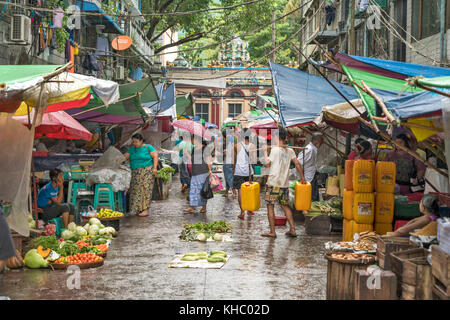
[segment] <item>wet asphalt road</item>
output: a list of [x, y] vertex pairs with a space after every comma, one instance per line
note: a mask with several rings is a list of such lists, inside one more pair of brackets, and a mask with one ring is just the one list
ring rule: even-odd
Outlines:
[[[183, 214], [182, 210], [187, 206], [185, 196], [181, 193], [178, 175], [174, 179], [168, 200], [154, 202], [150, 217], [127, 216], [122, 220], [119, 235], [111, 246], [103, 267], [81, 270], [81, 290], [67, 288], [67, 280], [70, 275], [64, 271], [38, 270], [26, 269], [8, 272], [0, 276], [0, 296], [8, 296], [12, 299], [197, 299], [283, 299], [325, 299], [326, 291], [326, 261], [323, 257], [325, 241], [338, 241], [341, 236], [309, 236], [305, 234], [303, 224], [296, 214], [297, 238], [289, 238], [284, 235], [288, 227], [277, 227], [278, 239], [262, 238], [260, 234], [268, 230], [267, 211], [264, 206], [253, 217], [246, 217], [244, 221], [238, 219], [239, 208], [237, 200], [226, 199], [219, 194], [209, 201], [206, 214]], [[216, 220], [225, 220], [233, 224], [233, 242], [219, 243], [180, 242], [179, 237], [183, 220], [193, 224], [198, 221], [210, 222]], [[223, 269], [180, 269], [168, 268], [168, 264], [175, 253], [207, 251], [220, 248], [232, 256]], [[281, 209], [276, 206], [276, 215], [283, 215]]]

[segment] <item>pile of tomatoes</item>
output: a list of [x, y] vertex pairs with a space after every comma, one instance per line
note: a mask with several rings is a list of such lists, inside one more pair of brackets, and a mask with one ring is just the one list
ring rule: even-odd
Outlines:
[[54, 263], [59, 264], [77, 264], [88, 263], [99, 262], [103, 260], [103, 258], [93, 253], [77, 253], [77, 254], [70, 256], [65, 257], [61, 257], [54, 262]]

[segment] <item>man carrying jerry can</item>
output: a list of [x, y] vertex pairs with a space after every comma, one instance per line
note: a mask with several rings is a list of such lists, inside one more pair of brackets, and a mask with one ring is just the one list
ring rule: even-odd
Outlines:
[[[302, 168], [292, 148], [288, 148], [287, 143], [288, 134], [284, 128], [280, 128], [278, 136], [278, 146], [274, 146], [264, 166], [270, 168], [267, 183], [267, 187], [265, 197], [267, 203], [269, 226], [270, 224], [270, 232], [260, 235], [266, 237], [276, 238], [275, 227], [275, 219], [274, 206], [276, 201], [279, 202], [285, 214], [290, 226], [290, 230], [285, 234], [288, 236], [293, 237], [297, 236], [294, 224], [292, 212], [289, 206], [289, 172], [290, 162], [293, 162], [301, 178], [301, 183], [306, 183]], [[277, 139], [274, 135], [273, 138]]]

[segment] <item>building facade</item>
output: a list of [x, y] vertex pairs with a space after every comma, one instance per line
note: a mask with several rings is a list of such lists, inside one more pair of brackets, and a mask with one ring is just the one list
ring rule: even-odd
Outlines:
[[[70, 61], [74, 62], [74, 71], [78, 73], [95, 76], [99, 78], [124, 82], [131, 78], [136, 78], [136, 69], [138, 75], [151, 75], [158, 78], [161, 72], [160, 65], [160, 59], [154, 55], [154, 49], [142, 29], [143, 18], [138, 16], [141, 12], [141, 5], [140, 0], [67, 0], [62, 1], [48, 0], [37, 1], [29, 0], [11, 0], [10, 4], [1, 6], [0, 15], [0, 64], [64, 64]], [[132, 41], [130, 48], [125, 51], [117, 51], [112, 48], [112, 40], [120, 35], [125, 35], [130, 37]], [[92, 55], [95, 59], [97, 66], [89, 66], [89, 59]], [[127, 18], [127, 14], [134, 17]]]
[[251, 109], [250, 104], [256, 97], [256, 95], [272, 95], [272, 83], [270, 70], [267, 68], [245, 68], [209, 67], [167, 67], [163, 69], [163, 81], [172, 81], [176, 83], [177, 95], [193, 94], [194, 99], [194, 103], [193, 107], [195, 115], [199, 116], [206, 121], [215, 124], [220, 127], [227, 118], [233, 118], [238, 115]]
[[[450, 0], [355, 0], [355, 18], [354, 22], [355, 34], [355, 55], [413, 63], [442, 66], [447, 66], [450, 62]], [[324, 6], [321, 6], [322, 1], [318, 0], [310, 2], [304, 0], [300, 3], [308, 3], [302, 8], [301, 15], [302, 30], [299, 34], [299, 44], [303, 54], [316, 60], [325, 60], [323, 53], [315, 41], [319, 42], [322, 47], [328, 49], [335, 48], [348, 53], [349, 49], [351, 18], [350, 4], [352, 0], [340, 0], [326, 1]], [[303, 56], [299, 53], [300, 68], [311, 73], [316, 73]], [[336, 80], [340, 80], [341, 75], [331, 72], [330, 77]]]

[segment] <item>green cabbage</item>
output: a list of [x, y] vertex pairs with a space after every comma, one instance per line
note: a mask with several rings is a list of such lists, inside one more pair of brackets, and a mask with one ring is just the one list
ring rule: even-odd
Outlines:
[[99, 230], [100, 230], [98, 225], [94, 224], [90, 226], [89, 231], [89, 235], [94, 235], [94, 236], [98, 234]]
[[84, 226], [82, 227], [86, 230], [87, 234], [89, 232], [90, 224], [88, 223]]
[[74, 222], [72, 222], [68, 224], [67, 229], [73, 232], [74, 232], [77, 226]]
[[61, 237], [65, 240], [69, 240], [75, 237], [75, 236], [74, 232], [73, 232], [69, 230], [64, 230], [61, 235]]
[[91, 218], [89, 221], [90, 226], [91, 225], [95, 225], [99, 226], [101, 225], [101, 221], [99, 219], [95, 218]]
[[29, 268], [35, 269], [40, 268], [44, 268], [48, 267], [48, 262], [40, 255], [36, 249], [30, 249], [25, 256], [24, 260], [24, 264]]
[[75, 230], [76, 234], [80, 236], [83, 236], [88, 234], [89, 233], [85, 230], [86, 229], [80, 226], [77, 226]]

